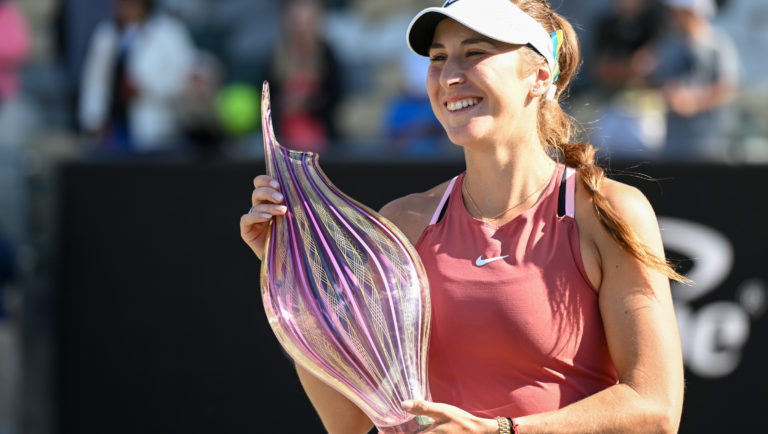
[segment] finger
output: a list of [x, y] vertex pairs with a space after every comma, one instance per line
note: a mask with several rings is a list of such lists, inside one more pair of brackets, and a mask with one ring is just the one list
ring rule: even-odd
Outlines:
[[240, 223], [241, 234], [245, 234], [251, 231], [255, 225], [262, 224], [267, 222], [274, 216], [263, 213], [249, 213], [241, 216]]
[[401, 408], [411, 414], [428, 416], [436, 420], [443, 420], [447, 418], [446, 411], [447, 413], [447, 408], [446, 404], [434, 403], [421, 400], [408, 400], [401, 403]]
[[282, 202], [284, 198], [282, 194], [276, 190], [270, 187], [261, 187], [253, 190], [252, 195], [252, 203], [254, 206], [264, 202], [270, 202], [278, 204]]
[[244, 235], [251, 232], [257, 225], [262, 225], [270, 221], [274, 216], [273, 214], [264, 212], [260, 212], [256, 211], [256, 212], [245, 214], [241, 216], [240, 223], [241, 234]]
[[255, 188], [266, 187], [270, 187], [277, 190], [280, 186], [278, 182], [273, 178], [267, 175], [260, 175], [255, 177], [253, 183]]
[[287, 212], [287, 207], [284, 205], [277, 205], [261, 203], [256, 205], [252, 206], [247, 215], [254, 215], [268, 220], [274, 216], [283, 215]]

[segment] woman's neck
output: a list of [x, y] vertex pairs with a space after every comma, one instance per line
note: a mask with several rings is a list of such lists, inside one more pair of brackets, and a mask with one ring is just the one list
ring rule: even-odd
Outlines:
[[475, 217], [487, 219], [493, 223], [503, 224], [532, 206], [538, 199], [551, 178], [556, 164], [537, 141], [530, 141], [526, 144], [498, 146], [481, 149], [469, 147], [465, 148], [466, 171], [463, 188], [464, 197], [467, 208]]

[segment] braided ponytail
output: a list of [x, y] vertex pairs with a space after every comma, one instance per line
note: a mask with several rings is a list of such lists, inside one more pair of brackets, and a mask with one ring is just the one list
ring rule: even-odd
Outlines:
[[[558, 60], [560, 71], [556, 84], [557, 88], [554, 99], [541, 98], [537, 117], [539, 138], [546, 148], [561, 156], [566, 165], [577, 169], [582, 183], [591, 194], [595, 213], [603, 226], [620, 246], [643, 264], [662, 273], [671, 279], [682, 282], [689, 282], [686, 278], [675, 271], [665, 260], [654, 253], [643, 243], [632, 229], [613, 208], [600, 190], [601, 183], [605, 178], [605, 171], [595, 163], [595, 147], [588, 143], [570, 143], [573, 133], [573, 121], [561, 108], [558, 100], [579, 67], [580, 50], [576, 32], [567, 20], [554, 12], [547, 0], [510, 0], [541, 24], [550, 33], [558, 29], [563, 31], [563, 41]], [[544, 61], [541, 55], [526, 46], [522, 52], [531, 65], [538, 65]]]

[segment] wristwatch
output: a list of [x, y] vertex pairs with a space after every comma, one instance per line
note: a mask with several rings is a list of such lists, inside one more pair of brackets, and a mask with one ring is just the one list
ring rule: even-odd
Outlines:
[[504, 417], [497, 416], [495, 419], [497, 421], [500, 434], [511, 434], [511, 426], [510, 422], [508, 418]]

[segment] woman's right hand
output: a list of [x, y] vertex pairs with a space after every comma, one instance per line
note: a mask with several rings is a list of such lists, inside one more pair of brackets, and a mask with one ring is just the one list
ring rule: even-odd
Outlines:
[[254, 189], [252, 195], [252, 207], [249, 212], [241, 217], [240, 224], [241, 237], [260, 259], [264, 258], [265, 242], [268, 225], [273, 216], [284, 215], [288, 208], [282, 204], [284, 197], [279, 191], [279, 185], [277, 181], [266, 175], [259, 175], [254, 180]]

